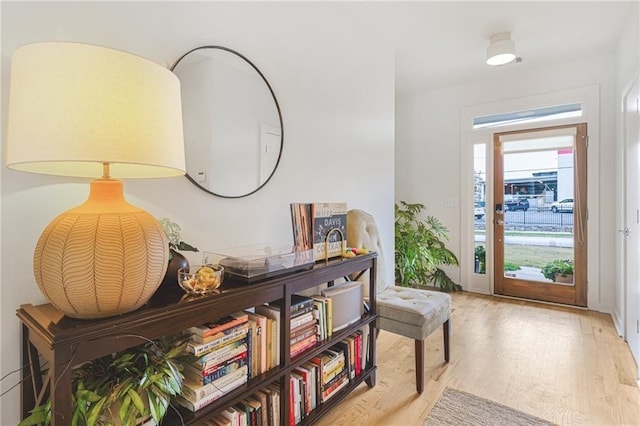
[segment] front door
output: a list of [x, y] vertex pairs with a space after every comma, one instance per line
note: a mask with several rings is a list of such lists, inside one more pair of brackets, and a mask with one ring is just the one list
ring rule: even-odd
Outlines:
[[587, 306], [587, 270], [586, 265], [587, 243], [587, 199], [586, 182], [587, 128], [585, 124], [494, 134], [494, 245], [495, 249], [494, 264], [495, 272], [494, 293], [504, 295], [581, 306]]

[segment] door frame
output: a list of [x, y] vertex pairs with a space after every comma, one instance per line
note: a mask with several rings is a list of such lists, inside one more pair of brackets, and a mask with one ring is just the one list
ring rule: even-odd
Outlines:
[[[587, 219], [587, 147], [588, 143], [586, 123], [576, 124], [538, 128], [524, 129], [515, 131], [497, 132], [493, 134], [494, 173], [493, 177], [494, 193], [494, 207], [499, 203], [504, 206], [503, 178], [504, 174], [503, 161], [497, 161], [502, 155], [500, 136], [506, 135], [529, 134], [540, 132], [567, 129], [575, 129], [574, 173], [574, 197], [577, 201], [574, 205], [574, 282], [573, 286], [544, 282], [532, 281], [508, 277], [496, 266], [504, 264], [504, 226], [497, 223], [505, 217], [495, 213], [493, 224], [494, 246], [494, 294], [531, 299], [583, 307], [587, 307], [587, 252], [588, 242]], [[582, 244], [578, 244], [578, 237], [582, 237]]]
[[[613, 263], [613, 255], [604, 262], [598, 252], [603, 249], [613, 254], [613, 245], [600, 248], [601, 211], [600, 182], [601, 169], [600, 164], [600, 86], [592, 85], [528, 96], [518, 96], [492, 102], [475, 104], [462, 107], [460, 121], [461, 183], [460, 247], [461, 283], [465, 290], [478, 293], [493, 294], [493, 240], [487, 233], [489, 241], [487, 245], [487, 270], [485, 275], [474, 274], [474, 260], [473, 179], [473, 144], [484, 143], [491, 149], [493, 128], [473, 129], [473, 119], [476, 117], [577, 102], [582, 103], [582, 116], [562, 119], [547, 123], [540, 123], [542, 128], [546, 124], [555, 125], [576, 124], [586, 122], [590, 132], [588, 167], [589, 220], [587, 226], [589, 237], [588, 266], [588, 308], [604, 312], [611, 312], [612, 304], [608, 296], [607, 285], [600, 281], [600, 270], [605, 266], [608, 271]], [[514, 130], [530, 128], [531, 124], [514, 123], [500, 128], [500, 130]], [[487, 161], [487, 179], [493, 178], [492, 156], [488, 154]], [[487, 190], [487, 204], [493, 204], [493, 189]], [[493, 211], [489, 208], [486, 213], [488, 221], [493, 218]]]

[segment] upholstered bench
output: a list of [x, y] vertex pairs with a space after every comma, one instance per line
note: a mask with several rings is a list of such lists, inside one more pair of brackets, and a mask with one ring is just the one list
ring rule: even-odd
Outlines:
[[388, 285], [386, 281], [385, 263], [380, 239], [376, 223], [371, 215], [361, 210], [350, 210], [347, 215], [347, 243], [353, 247], [361, 247], [378, 253], [378, 268], [376, 290], [378, 321], [378, 328], [387, 331], [401, 335], [415, 340], [416, 389], [418, 393], [422, 393], [424, 389], [424, 373], [425, 339], [441, 325], [443, 326], [444, 344], [444, 358], [447, 363], [450, 357], [450, 345], [449, 340], [450, 332], [451, 298], [448, 294], [442, 292]]
[[442, 325], [444, 337], [444, 358], [447, 363], [450, 357], [449, 350], [450, 317], [451, 307], [451, 298], [447, 293], [395, 286], [391, 286], [377, 293], [378, 327], [383, 330], [402, 335], [415, 340], [415, 360], [417, 393], [422, 393], [424, 388], [424, 373], [425, 339], [434, 331]]

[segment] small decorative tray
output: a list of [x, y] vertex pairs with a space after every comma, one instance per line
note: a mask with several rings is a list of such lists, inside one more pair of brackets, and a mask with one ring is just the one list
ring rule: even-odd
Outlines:
[[203, 264], [218, 264], [224, 267], [225, 277], [236, 280], [247, 282], [255, 282], [276, 276], [306, 269], [314, 265], [313, 250], [295, 251], [295, 246], [288, 244], [271, 244], [264, 243], [223, 249], [214, 252], [203, 252]]

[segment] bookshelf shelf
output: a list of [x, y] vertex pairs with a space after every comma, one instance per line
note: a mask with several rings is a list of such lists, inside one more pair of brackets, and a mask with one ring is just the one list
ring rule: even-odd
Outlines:
[[[178, 408], [179, 414], [170, 411], [162, 425], [196, 425], [219, 413], [231, 404], [241, 400], [269, 383], [281, 382], [280, 419], [288, 419], [290, 394], [288, 383], [291, 371], [356, 330], [367, 327], [369, 331], [366, 366], [360, 374], [328, 401], [319, 405], [302, 423], [311, 425], [365, 380], [369, 386], [375, 386], [376, 360], [376, 308], [375, 291], [377, 254], [373, 253], [349, 259], [337, 259], [317, 263], [309, 269], [251, 284], [226, 280], [216, 294], [205, 297], [186, 298], [176, 284], [175, 290], [159, 292], [142, 308], [132, 313], [100, 320], [77, 320], [65, 316], [50, 304], [37, 305], [23, 304], [16, 312], [22, 323], [22, 359], [21, 410], [23, 419], [35, 405], [40, 392], [50, 393], [52, 402], [52, 425], [68, 425], [71, 418], [71, 368], [84, 362], [143, 343], [148, 339], [155, 339], [212, 320], [212, 316], [219, 317], [279, 299], [284, 299], [283, 312], [289, 312], [292, 294], [318, 286], [331, 285], [339, 278], [364, 271], [369, 273], [370, 310], [359, 321], [336, 333], [330, 338], [290, 360], [289, 353], [289, 316], [284, 314], [280, 326], [280, 365], [250, 380], [245, 384], [225, 395], [214, 403], [194, 413]], [[44, 381], [39, 361], [40, 356], [49, 363], [49, 379]]]

